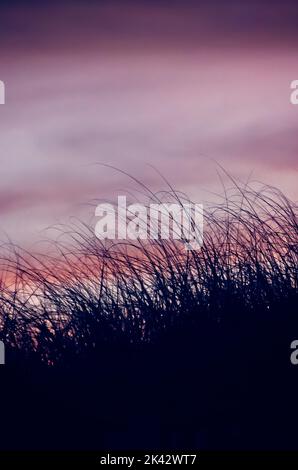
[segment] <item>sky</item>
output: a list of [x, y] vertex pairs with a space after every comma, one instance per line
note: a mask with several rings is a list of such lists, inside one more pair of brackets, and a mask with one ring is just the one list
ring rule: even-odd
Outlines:
[[88, 203], [95, 198], [113, 200], [125, 190], [131, 191], [136, 186], [122, 173], [103, 167], [98, 163], [106, 163], [136, 176], [154, 190], [164, 189], [164, 184], [154, 167], [178, 189], [185, 192], [197, 202], [203, 202], [221, 190], [218, 174], [218, 162], [232, 175], [244, 181], [248, 178], [277, 186], [297, 201], [298, 106], [290, 104], [290, 82], [298, 78], [298, 3], [289, 1], [227, 2], [129, 1], [117, 2], [112, 1], [36, 2], [2, 2], [0, 8], [0, 79], [6, 84], [6, 104], [0, 106], [0, 241], [8, 237], [20, 244], [28, 245], [41, 237], [45, 228], [57, 222], [66, 222], [73, 216], [84, 217], [93, 210]]

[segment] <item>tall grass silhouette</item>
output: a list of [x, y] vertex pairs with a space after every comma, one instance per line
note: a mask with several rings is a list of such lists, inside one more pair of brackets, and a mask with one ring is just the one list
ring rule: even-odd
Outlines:
[[[195, 445], [198, 434], [186, 437], [185, 429], [200, 430], [205, 447], [246, 446], [277, 445], [271, 434], [264, 438], [263, 430], [274, 405], [264, 406], [261, 384], [280, 390], [280, 384], [275, 383], [277, 370], [286, 384], [289, 339], [298, 325], [296, 317], [298, 279], [297, 274], [298, 239], [297, 206], [276, 188], [265, 186], [241, 185], [233, 180], [232, 188], [226, 190], [218, 203], [204, 206], [204, 242], [200, 250], [185, 250], [185, 240], [140, 240], [115, 243], [95, 238], [94, 227], [79, 223], [70, 228], [60, 227], [61, 235], [52, 245], [51, 254], [33, 255], [10, 244], [2, 247], [0, 306], [0, 337], [7, 347], [7, 356], [18, 370], [32, 370], [24, 382], [36, 390], [41, 376], [58, 401], [74, 403], [70, 415], [92, 427], [86, 416], [95, 416], [99, 427], [140, 425], [141, 415], [148, 430], [154, 416], [159, 428], [184, 429], [182, 442], [179, 438], [175, 445]], [[183, 203], [185, 197], [170, 187], [166, 192], [157, 194], [147, 193], [148, 201], [174, 200]], [[259, 424], [259, 435], [250, 420], [254, 413], [264, 414]], [[82, 436], [82, 446], [96, 446], [89, 433], [87, 443]], [[49, 368], [55, 371], [50, 386], [46, 375]], [[245, 415], [245, 432], [238, 421], [241, 413]], [[159, 435], [158, 444], [166, 446], [170, 443]], [[78, 405], [78, 390], [85, 399]], [[86, 411], [86, 402], [92, 403], [91, 410]], [[251, 438], [251, 426], [258, 437]], [[71, 433], [71, 444], [76, 441]], [[279, 446], [284, 445], [279, 435]]]

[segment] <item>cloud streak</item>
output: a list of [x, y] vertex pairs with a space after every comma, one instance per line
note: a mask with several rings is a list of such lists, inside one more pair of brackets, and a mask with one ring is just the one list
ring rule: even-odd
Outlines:
[[[297, 76], [297, 56], [293, 41], [297, 34], [293, 26], [297, 11], [291, 2], [273, 2], [270, 10], [258, 1], [258, 8], [246, 10], [232, 2], [224, 10], [215, 2], [216, 10], [205, 5], [181, 7], [153, 7], [144, 2], [138, 7], [122, 1], [121, 6], [91, 5], [62, 6], [6, 8], [1, 20], [5, 22], [0, 34], [1, 72], [7, 84], [7, 104], [1, 109], [0, 120], [1, 153], [0, 198], [0, 211], [3, 229], [14, 232], [20, 211], [28, 210], [26, 226], [16, 235], [23, 240], [32, 237], [35, 229], [69, 215], [75, 215], [79, 204], [93, 198], [113, 197], [119, 187], [128, 186], [126, 179], [94, 165], [95, 162], [106, 162], [136, 174], [155, 189], [160, 189], [160, 180], [145, 164], [155, 165], [175, 186], [201, 199], [203, 189], [218, 190], [214, 160], [218, 161], [235, 175], [245, 178], [253, 171], [254, 177], [279, 186], [296, 198], [298, 109], [289, 104], [289, 84]], [[279, 23], [275, 18], [279, 11]]]

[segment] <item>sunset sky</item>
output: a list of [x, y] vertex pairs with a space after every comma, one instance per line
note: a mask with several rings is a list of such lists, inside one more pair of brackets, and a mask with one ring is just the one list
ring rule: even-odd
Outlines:
[[0, 107], [0, 240], [8, 236], [17, 242], [26, 244], [38, 239], [44, 228], [59, 221], [64, 223], [73, 215], [85, 216], [91, 210], [87, 203], [94, 198], [116, 199], [117, 194], [133, 187], [127, 177], [110, 169], [105, 169], [95, 164], [101, 162], [118, 167], [140, 178], [154, 190], [164, 189], [164, 184], [150, 165], [156, 167], [175, 187], [201, 202], [220, 189], [216, 161], [234, 176], [245, 180], [249, 178], [276, 185], [297, 201], [298, 107], [290, 104], [290, 82], [298, 77], [298, 2], [282, 1], [223, 2], [131, 1], [99, 2], [2, 2], [0, 9], [0, 79], [6, 83], [6, 104]]

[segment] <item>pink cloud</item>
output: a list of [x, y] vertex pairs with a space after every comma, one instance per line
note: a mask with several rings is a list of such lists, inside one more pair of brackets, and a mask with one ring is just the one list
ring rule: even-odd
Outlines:
[[[7, 103], [0, 111], [1, 165], [0, 183], [2, 196], [0, 202], [3, 229], [13, 232], [11, 237], [36, 237], [36, 230], [57, 220], [81, 212], [80, 203], [95, 198], [113, 197], [121, 187], [130, 188], [131, 183], [125, 177], [94, 165], [95, 162], [106, 162], [136, 175], [156, 190], [160, 189], [161, 180], [146, 164], [154, 165], [177, 187], [196, 198], [207, 197], [207, 191], [218, 190], [215, 159], [235, 175], [246, 179], [252, 170], [254, 177], [269, 183], [276, 183], [293, 197], [297, 197], [296, 179], [298, 109], [289, 104], [289, 84], [297, 75], [297, 54], [289, 39], [293, 31], [289, 17], [285, 22], [289, 28], [277, 48], [274, 16], [270, 12], [265, 33], [257, 27], [255, 36], [250, 42], [234, 21], [238, 9], [221, 21], [217, 34], [209, 11], [203, 8], [194, 16], [191, 10], [183, 10], [184, 23], [176, 10], [150, 9], [146, 6], [134, 10], [106, 8], [73, 7], [71, 17], [64, 23], [64, 15], [47, 17], [39, 8], [31, 13], [22, 9], [6, 14], [6, 26], [15, 21], [16, 37], [7, 30], [1, 33], [3, 54], [1, 73], [7, 84]], [[20, 223], [20, 211], [26, 215], [26, 229], [17, 232]], [[283, 12], [290, 10], [290, 3]]]

